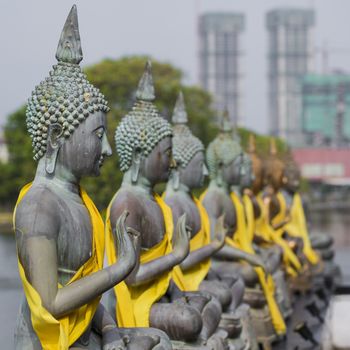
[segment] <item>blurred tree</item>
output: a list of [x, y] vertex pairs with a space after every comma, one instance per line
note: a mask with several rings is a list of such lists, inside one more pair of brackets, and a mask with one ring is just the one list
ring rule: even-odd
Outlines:
[[[179, 90], [183, 91], [189, 117], [189, 123], [192, 130], [206, 145], [215, 137], [217, 130], [215, 123], [215, 112], [210, 108], [211, 102], [211, 96], [199, 87], [189, 86], [182, 86], [183, 73], [178, 69], [167, 63], [153, 61], [153, 73], [156, 95], [155, 103], [164, 117], [170, 120], [172, 112]], [[114, 151], [114, 134], [115, 129], [120, 120], [131, 108], [135, 99], [135, 94], [139, 79], [143, 73], [146, 57], [135, 56], [122, 58], [118, 60], [107, 59], [95, 65], [86, 68], [85, 71], [90, 82], [101, 90], [109, 102], [112, 111], [108, 114], [108, 137]], [[0, 178], [2, 186], [0, 190], [0, 203], [14, 205], [19, 191], [22, 186], [33, 179], [35, 173], [36, 165], [32, 158], [32, 152], [31, 141], [26, 130], [25, 115], [25, 107], [21, 107], [19, 110], [9, 116], [5, 128], [5, 136], [8, 146], [10, 158], [8, 164], [0, 164]], [[105, 209], [114, 193], [120, 185], [122, 175], [119, 170], [117, 156], [114, 152], [113, 156], [106, 160], [104, 165], [101, 169], [101, 175], [97, 178], [84, 179], [83, 185], [94, 200], [100, 210]], [[257, 149], [266, 151], [268, 147], [268, 138], [257, 135]], [[239, 132], [241, 136], [243, 145], [246, 145], [249, 133], [247, 129], [240, 129]], [[282, 144], [280, 141], [276, 144], [281, 148]]]

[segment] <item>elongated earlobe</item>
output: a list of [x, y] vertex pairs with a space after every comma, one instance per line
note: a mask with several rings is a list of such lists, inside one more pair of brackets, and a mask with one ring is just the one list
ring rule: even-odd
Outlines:
[[217, 168], [216, 182], [219, 187], [223, 186], [223, 179], [222, 170], [222, 166], [220, 163]]
[[180, 178], [179, 171], [175, 168], [173, 168], [171, 172], [173, 188], [176, 192], [179, 188], [180, 182]]
[[45, 167], [46, 173], [52, 175], [55, 171], [56, 165], [59, 151], [63, 142], [62, 136], [63, 130], [60, 124], [53, 124], [49, 126], [47, 144], [47, 149], [45, 159]]
[[140, 151], [136, 151], [133, 156], [132, 160], [131, 171], [131, 180], [133, 184], [136, 184], [138, 180], [139, 176], [141, 161], [141, 153]]

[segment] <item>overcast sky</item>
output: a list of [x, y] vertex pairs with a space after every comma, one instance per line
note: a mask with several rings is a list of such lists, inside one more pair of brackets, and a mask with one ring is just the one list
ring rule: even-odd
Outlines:
[[[326, 42], [329, 47], [349, 49], [348, 52], [330, 54], [330, 67], [339, 68], [350, 71], [350, 0], [174, 0], [77, 0], [77, 4], [84, 57], [83, 66], [95, 63], [105, 57], [114, 58], [134, 54], [143, 54], [150, 55], [156, 59], [171, 62], [186, 73], [186, 84], [198, 84], [197, 31], [197, 13], [212, 11], [238, 11], [246, 14], [246, 29], [243, 40], [244, 44], [243, 68], [244, 72], [244, 104], [245, 116], [244, 125], [261, 132], [267, 132], [267, 63], [266, 58], [267, 36], [265, 26], [265, 14], [269, 9], [285, 6], [314, 8], [316, 12], [315, 44], [319, 46]], [[4, 122], [6, 116], [24, 103], [34, 87], [47, 75], [50, 68], [55, 62], [54, 56], [60, 33], [69, 10], [74, 2], [67, 0], [0, 0], [0, 124]], [[316, 68], [320, 70], [321, 64], [319, 58], [316, 62]]]

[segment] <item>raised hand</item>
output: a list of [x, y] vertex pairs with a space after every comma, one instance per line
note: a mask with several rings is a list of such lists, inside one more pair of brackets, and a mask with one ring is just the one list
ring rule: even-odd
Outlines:
[[218, 250], [220, 249], [224, 246], [227, 230], [225, 227], [224, 223], [224, 219], [225, 215], [224, 214], [218, 218], [216, 222], [215, 227], [214, 237], [212, 241], [217, 251]]
[[116, 252], [117, 250], [118, 261], [123, 260], [130, 262], [133, 265], [135, 265], [136, 261], [135, 245], [137, 242], [139, 235], [138, 231], [126, 227], [126, 219], [129, 214], [127, 211], [124, 211], [118, 219], [116, 223], [115, 230]]
[[182, 262], [186, 257], [189, 253], [189, 234], [188, 229], [186, 226], [186, 214], [184, 214], [178, 219], [177, 223], [172, 242], [173, 248], [172, 254], [178, 259], [178, 263]]

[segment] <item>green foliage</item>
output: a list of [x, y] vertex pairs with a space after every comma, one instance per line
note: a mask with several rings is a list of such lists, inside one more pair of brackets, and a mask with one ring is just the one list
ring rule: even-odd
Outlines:
[[[183, 73], [178, 69], [167, 63], [153, 61], [153, 72], [156, 95], [156, 104], [163, 116], [170, 120], [178, 92], [181, 88], [184, 95], [192, 131], [207, 145], [215, 137], [217, 130], [214, 122], [216, 114], [210, 109], [211, 101], [210, 95], [200, 88], [192, 86], [182, 86]], [[136, 89], [144, 68], [147, 57], [126, 57], [118, 60], [106, 60], [85, 69], [89, 81], [101, 90], [109, 102], [112, 111], [108, 114], [108, 138], [114, 150], [114, 131], [121, 118], [129, 111], [132, 106]], [[31, 141], [26, 130], [25, 115], [25, 107], [22, 107], [9, 116], [5, 129], [5, 137], [8, 145], [10, 158], [8, 164], [0, 164], [0, 201], [2, 205], [6, 204], [9, 208], [14, 205], [19, 191], [22, 186], [32, 180], [35, 174], [36, 164], [33, 160]], [[117, 157], [114, 151], [113, 156], [106, 160], [99, 177], [84, 180], [83, 185], [94, 200], [99, 209], [105, 209], [112, 196], [121, 184], [122, 175], [119, 170]], [[257, 149], [267, 153], [268, 147], [268, 138], [257, 134]], [[244, 147], [247, 143], [249, 130], [239, 129]], [[282, 150], [284, 145], [279, 140], [277, 145]]]
[[4, 132], [9, 154], [9, 162], [6, 164], [0, 164], [0, 181], [1, 185], [0, 192], [0, 203], [4, 206], [11, 208], [14, 204], [17, 198], [19, 190], [23, 185], [32, 180], [35, 173], [35, 165], [32, 159], [32, 151], [31, 140], [26, 130], [25, 115], [25, 107], [22, 107], [8, 117]]

